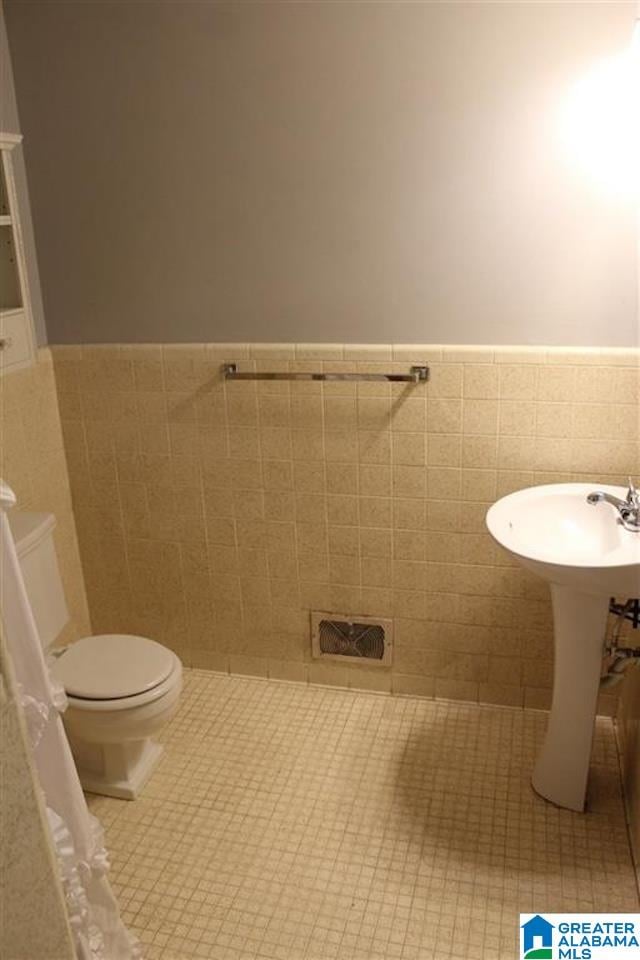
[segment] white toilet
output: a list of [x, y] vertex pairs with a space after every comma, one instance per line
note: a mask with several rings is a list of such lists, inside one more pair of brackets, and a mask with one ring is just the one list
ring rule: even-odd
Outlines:
[[[174, 653], [157, 642], [143, 637], [126, 635], [101, 635], [83, 638], [55, 656], [52, 674], [64, 687], [69, 702], [63, 718], [83, 787], [90, 792], [126, 799], [134, 799], [140, 792], [161, 756], [162, 747], [151, 739], [176, 712], [182, 684], [182, 664]], [[43, 647], [47, 652], [69, 619], [52, 536], [56, 520], [52, 514], [11, 511], [8, 515], [30, 602]]]

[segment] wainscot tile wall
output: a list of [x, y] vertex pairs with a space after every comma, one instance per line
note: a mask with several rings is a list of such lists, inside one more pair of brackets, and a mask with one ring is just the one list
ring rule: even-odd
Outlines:
[[[484, 531], [485, 510], [498, 496], [528, 485], [572, 480], [621, 483], [638, 471], [639, 351], [386, 346], [212, 344], [145, 346], [69, 346], [53, 348], [60, 409], [93, 630], [143, 633], [171, 646], [189, 665], [231, 672], [510, 705], [548, 706], [552, 675], [552, 625], [547, 587], [511, 562]], [[309, 612], [313, 609], [394, 618], [395, 645], [391, 669], [310, 659]], [[220, 367], [231, 360], [242, 370], [406, 371], [412, 363], [430, 363], [429, 384], [223, 382]], [[613, 712], [613, 697], [605, 696], [600, 709]]]
[[59, 416], [53, 365], [50, 351], [45, 347], [38, 351], [35, 363], [30, 367], [5, 374], [0, 380], [0, 477], [10, 484], [18, 499], [17, 510], [49, 512], [56, 516], [55, 542], [70, 618], [59, 638], [60, 643], [69, 642], [90, 633], [89, 616], [72, 506], [68, 475]]

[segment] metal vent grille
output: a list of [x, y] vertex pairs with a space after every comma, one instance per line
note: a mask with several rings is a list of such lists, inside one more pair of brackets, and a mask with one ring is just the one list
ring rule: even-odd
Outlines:
[[315, 658], [326, 658], [355, 661], [364, 661], [369, 664], [387, 666], [391, 663], [392, 641], [392, 622], [364, 617], [351, 618], [347, 615], [330, 613], [314, 612], [312, 616], [312, 653]]

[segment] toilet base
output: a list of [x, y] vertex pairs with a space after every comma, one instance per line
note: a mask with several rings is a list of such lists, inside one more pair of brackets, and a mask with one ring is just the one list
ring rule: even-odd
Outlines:
[[101, 745], [73, 742], [71, 744], [81, 784], [84, 790], [91, 793], [122, 799], [131, 800], [136, 799], [146, 784], [162, 756], [163, 746], [149, 739], [141, 741], [132, 741], [121, 744], [110, 743]]

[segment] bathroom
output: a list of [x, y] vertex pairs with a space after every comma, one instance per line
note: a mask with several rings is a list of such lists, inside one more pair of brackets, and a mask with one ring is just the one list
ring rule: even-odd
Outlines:
[[640, 317], [639, 313], [640, 7], [634, 0], [501, 2], [190, 2], [3, 0], [0, 10], [0, 146], [3, 188], [0, 215], [0, 610], [0, 957], [4, 960], [503, 960], [570, 955], [544, 932], [558, 915], [627, 916], [640, 934], [640, 500]]

